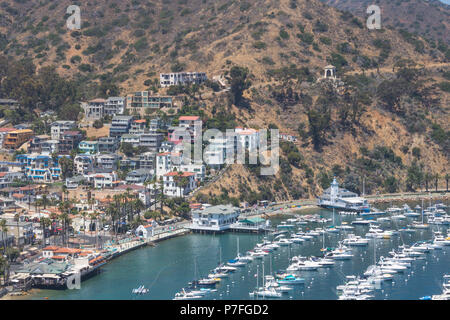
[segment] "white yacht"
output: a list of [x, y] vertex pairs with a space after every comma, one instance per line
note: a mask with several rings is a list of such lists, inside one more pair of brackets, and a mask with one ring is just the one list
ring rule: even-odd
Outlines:
[[361, 236], [355, 236], [354, 234], [350, 234], [347, 238], [343, 240], [343, 244], [345, 245], [354, 246], [364, 246], [368, 245], [369, 241], [369, 239], [360, 237]]

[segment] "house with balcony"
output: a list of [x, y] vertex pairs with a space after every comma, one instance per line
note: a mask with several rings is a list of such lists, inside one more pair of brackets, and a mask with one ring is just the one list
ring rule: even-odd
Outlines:
[[138, 91], [140, 92], [135, 92], [131, 94], [127, 95], [127, 99], [126, 106], [130, 111], [130, 113], [136, 113], [141, 115], [145, 115], [147, 109], [151, 109], [172, 108], [174, 104], [173, 97], [169, 96], [154, 96], [148, 91]]
[[103, 118], [104, 114], [104, 108], [106, 101], [107, 100], [103, 99], [99, 98], [100, 99], [95, 99], [90, 101], [87, 103], [83, 102], [81, 105], [82, 109], [83, 109], [85, 114], [85, 118], [88, 120], [98, 120]]
[[65, 155], [60, 155], [55, 158], [51, 156], [47, 155], [33, 154], [21, 154], [16, 157], [16, 160], [23, 164], [24, 164], [24, 172], [28, 179], [38, 182], [49, 182], [61, 179], [61, 168], [59, 164], [59, 160]]
[[81, 152], [87, 154], [97, 154], [98, 152], [98, 141], [89, 141], [85, 140], [80, 142], [78, 148], [80, 151]]
[[20, 129], [12, 131], [11, 131], [7, 133], [5, 138], [4, 141], [3, 147], [6, 149], [15, 150], [17, 149], [23, 144], [32, 138], [34, 134], [32, 130], [28, 129]]
[[184, 197], [192, 191], [197, 188], [197, 182], [195, 179], [195, 173], [189, 172], [182, 172], [172, 171], [164, 174], [163, 178], [164, 190], [164, 194], [170, 197]]
[[73, 131], [69, 130], [70, 131], [66, 131], [60, 135], [59, 143], [58, 148], [60, 154], [70, 154], [72, 150], [76, 150], [77, 149], [79, 144], [83, 139], [83, 135], [81, 132], [77, 131]]
[[93, 185], [95, 189], [103, 189], [107, 188], [110, 189], [116, 187], [119, 183], [117, 180], [117, 175], [114, 171], [110, 173], [95, 173], [86, 175], [84, 176], [88, 179], [86, 180]]
[[111, 153], [109, 154], [98, 154], [95, 156], [96, 160], [96, 169], [97, 171], [106, 172], [110, 172], [114, 171], [118, 169], [117, 166], [119, 160], [119, 156], [117, 154]]
[[123, 135], [128, 133], [131, 127], [131, 125], [135, 117], [131, 116], [117, 115], [113, 117], [110, 129], [110, 137], [119, 137]]
[[159, 132], [155, 131], [149, 131], [140, 135], [139, 140], [139, 146], [146, 148], [150, 151], [153, 152], [157, 152], [160, 146], [163, 139], [163, 134]]
[[97, 140], [98, 142], [98, 149], [100, 153], [114, 153], [119, 149], [119, 145], [120, 141], [117, 137], [101, 137]]
[[129, 184], [142, 184], [146, 181], [151, 179], [153, 175], [152, 174], [149, 170], [145, 169], [137, 169], [129, 172], [126, 177], [126, 182]]
[[111, 116], [120, 115], [124, 113], [125, 107], [126, 102], [124, 97], [108, 97], [105, 102], [103, 110], [103, 114], [106, 115]]
[[93, 155], [84, 154], [80, 154], [75, 156], [74, 161], [74, 169], [75, 173], [80, 174], [86, 174], [93, 171], [95, 163], [95, 159]]
[[51, 139], [54, 140], [58, 140], [60, 139], [62, 134], [66, 131], [72, 130], [78, 127], [75, 121], [67, 121], [63, 120], [65, 121], [56, 121], [51, 124]]

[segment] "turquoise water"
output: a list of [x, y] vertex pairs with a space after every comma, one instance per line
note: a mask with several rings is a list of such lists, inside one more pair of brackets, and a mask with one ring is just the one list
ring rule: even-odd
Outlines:
[[[172, 299], [174, 295], [194, 279], [196, 262], [199, 276], [205, 276], [218, 264], [220, 247], [223, 261], [234, 258], [237, 252], [237, 237], [241, 253], [253, 249], [257, 242], [261, 241], [264, 235], [226, 233], [219, 235], [208, 235], [192, 234], [164, 241], [153, 247], [142, 248], [115, 259], [103, 267], [101, 273], [81, 283], [81, 290], [39, 290], [31, 299], [41, 299], [45, 297], [55, 299]], [[382, 289], [375, 292], [375, 299], [417, 299], [423, 296], [440, 293], [444, 274], [450, 273], [450, 247], [446, 246], [443, 250], [435, 250], [428, 254], [426, 259], [413, 262], [412, 268], [402, 274], [395, 275], [393, 282], [383, 284]], [[262, 263], [264, 259], [265, 274], [287, 268], [289, 257], [301, 254], [302, 256], [319, 255], [323, 245], [321, 236], [312, 241], [280, 248], [262, 260], [256, 260], [241, 268], [217, 285], [218, 291], [205, 297], [205, 299], [250, 299], [248, 293], [253, 290], [257, 283], [256, 274], [258, 264], [259, 272], [259, 283], [261, 284]], [[337, 261], [333, 268], [323, 268], [318, 271], [305, 271], [299, 274], [306, 280], [305, 285], [296, 286], [290, 294], [284, 295], [282, 299], [337, 299], [336, 286], [345, 283], [345, 275], [361, 275], [374, 260], [374, 245], [372, 240], [369, 246], [361, 248], [357, 247], [352, 249], [355, 255], [350, 261]], [[377, 259], [402, 243], [410, 244], [416, 241], [430, 239], [434, 230], [446, 230], [445, 227], [434, 226], [430, 229], [417, 231], [413, 234], [404, 234], [389, 240], [375, 239]], [[325, 239], [325, 247], [334, 247], [338, 240], [345, 238], [346, 232], [338, 234], [326, 234]], [[135, 296], [130, 291], [142, 284], [151, 290], [147, 295]], [[389, 222], [380, 226], [398, 230], [412, 220], [408, 218], [405, 222], [396, 224]], [[358, 235], [363, 235], [368, 231], [368, 226], [356, 226], [352, 232]], [[336, 214], [336, 226], [343, 221], [351, 222], [355, 216], [340, 216]], [[326, 217], [332, 217], [331, 211], [319, 209], [307, 213], [318, 213]], [[313, 223], [302, 227], [304, 230], [323, 226]], [[280, 223], [281, 219], [272, 219], [274, 224]]]

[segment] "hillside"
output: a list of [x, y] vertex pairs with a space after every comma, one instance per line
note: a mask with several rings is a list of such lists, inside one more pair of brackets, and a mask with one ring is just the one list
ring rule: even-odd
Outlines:
[[[327, 6], [318, 0], [261, 0], [253, 1], [207, 0], [121, 1], [115, 0], [90, 2], [72, 1], [6, 1], [1, 3], [0, 48], [5, 55], [14, 59], [31, 58], [39, 70], [52, 64], [64, 79], [75, 79], [78, 91], [68, 103], [104, 95], [113, 88], [122, 96], [131, 90], [151, 90], [160, 94], [168, 91], [157, 87], [159, 72], [178, 71], [205, 71], [209, 78], [223, 74], [233, 83], [242, 85], [242, 96], [213, 90], [206, 85], [193, 93], [186, 89], [190, 97], [180, 114], [200, 114], [208, 127], [228, 128], [238, 125], [258, 128], [277, 127], [300, 137], [296, 144], [283, 143], [280, 171], [275, 177], [258, 177], [258, 166], [232, 166], [221, 180], [201, 191], [204, 196], [225, 202], [230, 196], [241, 200], [298, 198], [317, 195], [336, 174], [351, 190], [360, 191], [364, 175], [368, 191], [413, 189], [423, 183], [425, 173], [445, 176], [449, 162], [449, 86], [448, 49], [428, 43], [422, 38], [390, 28], [368, 31], [363, 19]], [[65, 10], [70, 3], [81, 6], [82, 30], [70, 31], [65, 28]], [[329, 64], [336, 66], [338, 75], [345, 83], [339, 95], [328, 82], [316, 83], [323, 74], [323, 67]], [[7, 95], [10, 91], [0, 87], [0, 94]], [[20, 100], [22, 92], [14, 93], [12, 97]], [[47, 82], [41, 79], [42, 87]]]
[[416, 33], [426, 38], [450, 45], [450, 6], [437, 0], [338, 0], [321, 0], [325, 3], [341, 10], [349, 11], [362, 18], [367, 17], [366, 11], [368, 7], [373, 4], [377, 5], [381, 8], [382, 24], [400, 29], [404, 29], [411, 33]]

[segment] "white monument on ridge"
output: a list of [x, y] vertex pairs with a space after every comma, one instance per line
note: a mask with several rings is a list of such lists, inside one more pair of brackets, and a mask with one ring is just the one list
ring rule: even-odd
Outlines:
[[324, 67], [324, 79], [331, 79], [336, 80], [336, 67], [332, 65], [328, 65]]

